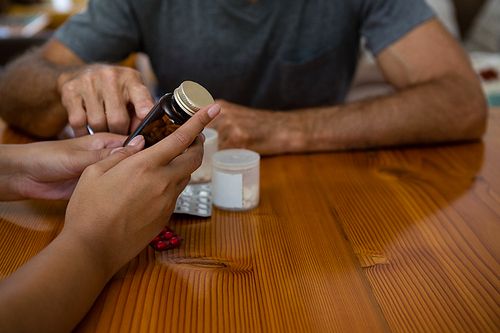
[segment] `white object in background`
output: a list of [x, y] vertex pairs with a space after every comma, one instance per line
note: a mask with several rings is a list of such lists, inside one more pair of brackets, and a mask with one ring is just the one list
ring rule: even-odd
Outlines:
[[473, 52], [469, 54], [474, 69], [480, 78], [483, 90], [487, 98], [489, 106], [500, 107], [500, 53]]
[[258, 153], [244, 149], [230, 149], [216, 152], [212, 157], [212, 201], [214, 206], [222, 210], [235, 211], [243, 211], [252, 209], [258, 206], [259, 200], [260, 170], [260, 156]]
[[203, 160], [201, 165], [191, 176], [190, 184], [197, 183], [207, 183], [211, 181], [211, 162], [212, 156], [218, 149], [218, 132], [215, 130], [210, 128], [206, 128], [202, 131], [205, 136], [204, 149], [204, 153]]
[[64, 13], [68, 13], [73, 7], [73, 1], [71, 0], [51, 0], [52, 5], [55, 11], [57, 12]]
[[456, 10], [454, 2], [451, 0], [425, 0], [428, 5], [434, 10], [438, 18], [449, 31], [453, 35], [458, 39], [460, 39], [460, 32], [456, 14]]

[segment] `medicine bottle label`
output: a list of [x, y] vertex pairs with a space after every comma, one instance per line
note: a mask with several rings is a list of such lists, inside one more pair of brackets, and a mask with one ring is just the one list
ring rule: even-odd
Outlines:
[[212, 202], [217, 206], [228, 208], [243, 208], [243, 174], [230, 174], [219, 172], [215, 170], [212, 170], [212, 189], [213, 187], [212, 196]]

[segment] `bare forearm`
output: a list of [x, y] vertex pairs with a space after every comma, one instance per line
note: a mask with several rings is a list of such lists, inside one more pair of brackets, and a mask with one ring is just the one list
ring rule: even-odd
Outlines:
[[106, 269], [100, 258], [89, 252], [76, 241], [79, 239], [61, 234], [46, 248], [36, 256], [0, 283], [0, 331], [11, 332], [70, 332], [88, 311], [107, 282], [111, 277], [113, 272]]
[[22, 199], [19, 194], [16, 187], [16, 178], [22, 167], [19, 163], [17, 156], [19, 149], [15, 149], [17, 145], [0, 145], [0, 188], [2, 189], [0, 192], [0, 201], [4, 201], [17, 200]]
[[54, 65], [42, 59], [39, 55], [40, 50], [36, 50], [21, 57], [10, 64], [6, 69], [0, 81], [0, 116], [9, 124], [37, 137], [47, 138], [57, 135], [67, 123], [67, 113], [61, 102], [61, 96], [58, 90], [57, 81], [60, 74], [66, 71], [75, 71], [75, 67], [64, 67]]
[[[414, 144], [437, 143], [478, 139], [484, 134], [487, 108], [479, 85], [474, 82], [461, 82], [462, 78], [450, 76], [406, 89], [393, 95], [347, 105], [304, 110], [299, 110], [287, 117], [282, 130], [276, 131], [275, 143], [288, 152], [325, 151], [409, 145]], [[296, 139], [284, 144], [287, 136]]]

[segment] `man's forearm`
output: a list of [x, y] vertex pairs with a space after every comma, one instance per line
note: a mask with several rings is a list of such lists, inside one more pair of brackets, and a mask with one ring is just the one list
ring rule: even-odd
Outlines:
[[5, 70], [0, 81], [0, 116], [9, 124], [37, 137], [48, 138], [57, 135], [67, 124], [67, 114], [61, 102], [61, 97], [57, 85], [57, 80], [62, 71], [74, 69], [56, 66], [44, 60], [38, 55], [39, 50], [24, 55], [10, 64]]
[[470, 140], [481, 138], [485, 129], [487, 106], [480, 87], [476, 82], [465, 82], [463, 78], [450, 76], [441, 79], [414, 86], [392, 95], [347, 105], [301, 110], [297, 111], [283, 119], [282, 130], [277, 130], [273, 141], [286, 152], [326, 151], [383, 147]]

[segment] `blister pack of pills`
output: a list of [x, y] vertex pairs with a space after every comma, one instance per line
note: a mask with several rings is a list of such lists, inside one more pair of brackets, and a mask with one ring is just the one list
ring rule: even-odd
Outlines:
[[158, 251], [162, 251], [166, 250], [180, 246], [184, 239], [177, 234], [169, 227], [165, 227], [160, 234], [156, 237], [150, 242], [150, 246], [154, 249]]
[[[175, 210], [174, 208], [174, 213], [179, 213], [205, 217], [211, 216], [212, 210], [212, 192], [211, 183], [206, 184], [189, 184], [179, 196], [177, 200]], [[181, 237], [173, 230], [167, 226], [162, 231], [150, 244], [156, 251], [162, 251], [174, 248], [180, 246], [184, 239]]]
[[206, 217], [211, 216], [212, 210], [212, 190], [211, 183], [207, 183], [205, 184], [188, 184], [182, 193], [178, 197], [174, 211], [174, 213], [179, 213], [192, 215]]

